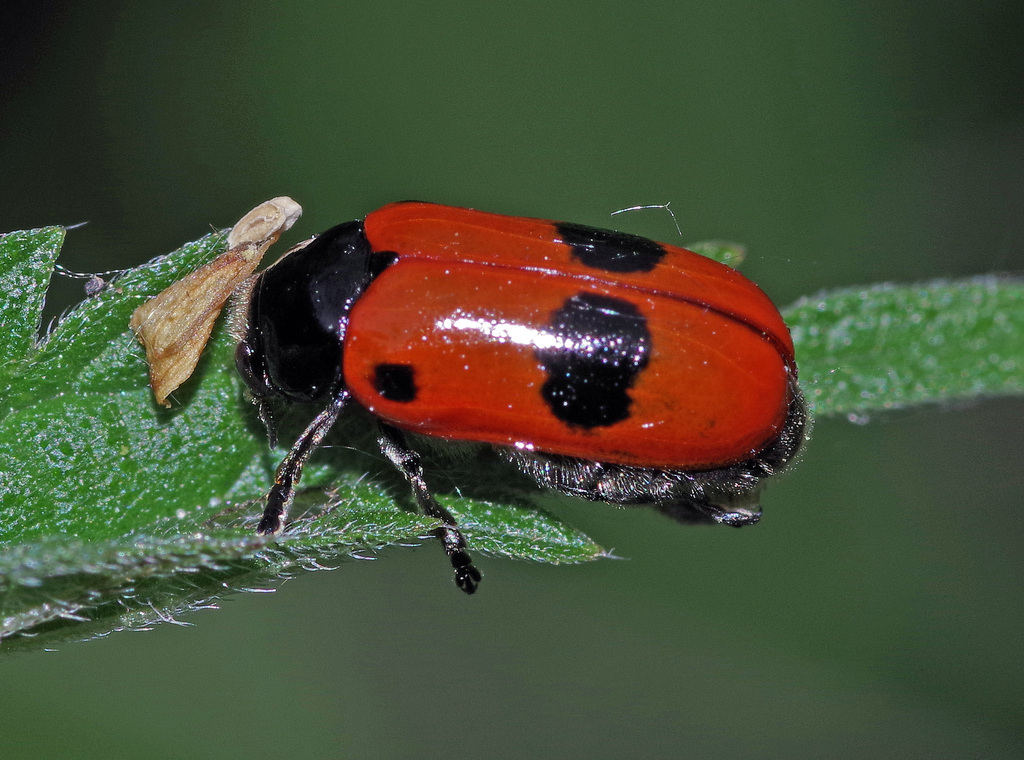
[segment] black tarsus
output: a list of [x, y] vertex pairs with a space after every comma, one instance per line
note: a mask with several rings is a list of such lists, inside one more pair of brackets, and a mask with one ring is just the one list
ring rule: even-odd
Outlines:
[[420, 455], [410, 447], [401, 431], [382, 422], [378, 422], [380, 437], [378, 441], [383, 454], [405, 477], [411, 486], [417, 505], [424, 514], [442, 521], [443, 525], [435, 533], [441, 540], [455, 572], [455, 581], [458, 587], [468, 594], [474, 594], [482, 577], [480, 571], [473, 565], [471, 557], [466, 549], [466, 542], [454, 517], [432, 495], [425, 481]]

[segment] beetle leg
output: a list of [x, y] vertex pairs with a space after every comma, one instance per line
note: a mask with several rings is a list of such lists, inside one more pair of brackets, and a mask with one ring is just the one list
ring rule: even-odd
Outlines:
[[279, 534], [283, 528], [283, 522], [295, 494], [295, 484], [299, 482], [304, 465], [313, 451], [320, 443], [338, 418], [350, 396], [348, 391], [341, 389], [335, 393], [330, 403], [310, 424], [295, 443], [277, 470], [274, 483], [269, 492], [265, 509], [257, 528], [258, 534]]
[[442, 520], [443, 525], [436, 532], [440, 539], [455, 571], [456, 584], [467, 594], [474, 594], [481, 579], [481, 572], [472, 564], [472, 560], [466, 549], [466, 542], [453, 516], [431, 494], [425, 481], [420, 455], [409, 446], [401, 430], [381, 422], [379, 426], [380, 436], [378, 440], [382, 452], [394, 466], [400, 470], [412, 487], [413, 493], [418, 506], [425, 515]]
[[267, 432], [269, 444], [272, 448], [277, 446], [278, 438], [277, 433], [277, 429], [270, 404], [265, 398], [254, 396], [252, 399], [257, 411], [257, 417], [264, 426]]

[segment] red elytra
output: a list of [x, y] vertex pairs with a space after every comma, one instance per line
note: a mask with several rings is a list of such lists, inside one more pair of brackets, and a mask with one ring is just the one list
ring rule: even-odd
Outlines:
[[[646, 271], [609, 272], [580, 262], [554, 222], [497, 215], [431, 204], [400, 202], [368, 214], [363, 225], [373, 251], [394, 251], [399, 257], [377, 277], [353, 305], [345, 338], [343, 377], [352, 395], [375, 415], [402, 429], [437, 437], [491, 443], [640, 467], [688, 470], [720, 467], [749, 457], [784, 427], [790, 402], [790, 374], [795, 372], [792, 341], [777, 309], [755, 284], [730, 268], [682, 248], [660, 244], [665, 254]], [[535, 352], [551, 336], [549, 316], [571, 297], [582, 292], [625, 300], [645, 318], [650, 336], [649, 361], [629, 391], [629, 416], [613, 424], [590, 427], [568, 425], [554, 416], [539, 391], [546, 378]], [[412, 366], [417, 374], [415, 399], [397, 402], [381, 396], [375, 385], [375, 369], [383, 362]]]

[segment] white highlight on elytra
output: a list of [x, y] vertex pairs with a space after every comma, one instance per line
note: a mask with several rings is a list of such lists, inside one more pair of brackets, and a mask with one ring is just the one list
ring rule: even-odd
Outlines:
[[475, 332], [492, 342], [501, 342], [541, 349], [571, 349], [573, 345], [572, 341], [551, 332], [520, 324], [473, 317], [448, 317], [435, 322], [435, 329], [442, 331]]

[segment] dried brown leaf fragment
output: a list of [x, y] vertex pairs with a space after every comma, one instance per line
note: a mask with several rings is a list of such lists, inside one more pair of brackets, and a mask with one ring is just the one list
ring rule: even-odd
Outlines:
[[150, 381], [157, 403], [170, 407], [168, 396], [191, 376], [208, 341], [214, 324], [225, 303], [235, 290], [253, 274], [266, 251], [301, 216], [301, 207], [290, 198], [282, 196], [261, 204], [241, 218], [228, 235], [229, 249], [208, 264], [175, 283], [135, 310], [130, 321], [131, 328], [145, 348], [150, 371]]

